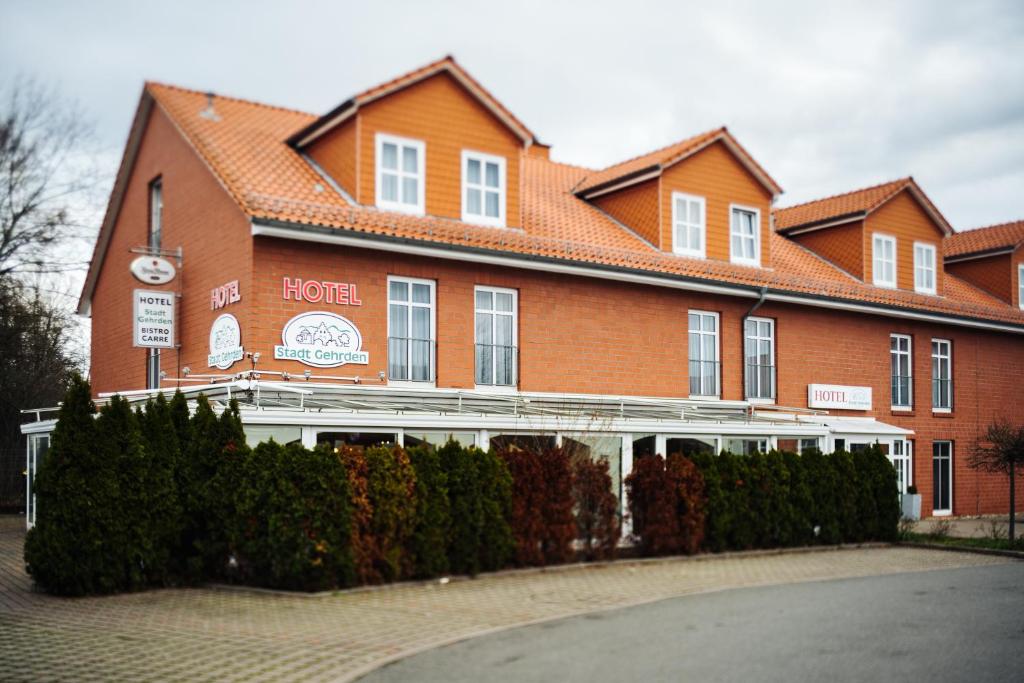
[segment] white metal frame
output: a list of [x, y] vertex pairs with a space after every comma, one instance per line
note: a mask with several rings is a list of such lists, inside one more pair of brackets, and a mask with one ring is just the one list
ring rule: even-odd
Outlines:
[[[932, 379], [931, 396], [932, 412], [937, 413], [951, 413], [954, 405], [954, 394], [952, 346], [952, 341], [948, 339], [936, 338], [931, 338]], [[948, 370], [949, 392], [947, 406], [937, 406], [935, 403], [934, 386], [934, 380], [939, 379], [936, 375], [935, 370], [935, 361], [939, 360], [940, 374], [942, 362], [945, 361]], [[936, 353], [935, 345], [938, 344], [940, 348]], [[943, 347], [945, 348], [945, 353], [941, 352]]]
[[[936, 246], [930, 243], [915, 241], [913, 245], [914, 267], [914, 292], [934, 295], [937, 291], [937, 253]], [[926, 285], [926, 280], [930, 275], [931, 281], [931, 286]], [[925, 262], [919, 261], [919, 256], [925, 258]], [[931, 262], [926, 262], [929, 257]]]
[[[744, 373], [744, 395], [748, 401], [759, 403], [774, 403], [777, 398], [777, 382], [776, 349], [775, 320], [771, 318], [749, 316], [744, 319], [743, 339], [744, 355], [743, 361]], [[748, 340], [754, 340], [755, 342], [768, 341], [770, 349], [770, 366], [772, 370], [770, 378], [769, 396], [752, 396], [748, 395], [749, 368], [747, 346]], [[769, 330], [769, 336], [764, 338], [756, 333], [752, 336], [747, 333], [746, 325], [748, 321], [757, 324], [767, 323]]]
[[[377, 208], [419, 215], [425, 214], [426, 181], [425, 172], [425, 141], [413, 139], [378, 132], [375, 139], [375, 200]], [[397, 184], [398, 200], [384, 200], [383, 195], [383, 177], [385, 173], [396, 176]], [[384, 169], [382, 165], [384, 144], [392, 144], [397, 146], [397, 169]], [[415, 178], [417, 182], [417, 200], [415, 204], [402, 201], [403, 193], [403, 178]], [[403, 152], [404, 147], [417, 149], [417, 170], [415, 174], [405, 171], [402, 166]]]
[[[671, 196], [672, 202], [672, 237], [673, 253], [683, 256], [695, 258], [706, 258], [707, 229], [707, 222], [706, 201], [704, 197], [681, 192], [673, 191]], [[700, 206], [701, 219], [699, 224], [688, 220], [683, 221], [678, 218], [677, 207], [679, 201], [684, 201], [688, 204], [692, 202]], [[695, 248], [690, 244], [690, 232], [692, 228], [697, 228], [699, 233], [699, 247]], [[680, 228], [686, 229], [686, 246], [681, 246], [678, 237]]]
[[[506, 158], [473, 150], [463, 149], [461, 156], [461, 215], [464, 222], [495, 227], [506, 227], [507, 183]], [[495, 188], [486, 185], [486, 166], [489, 162], [498, 165], [499, 181], [497, 191], [499, 199], [497, 217], [486, 216], [486, 193], [495, 193]], [[472, 189], [479, 191], [481, 196], [481, 214], [471, 214], [468, 210], [467, 192]], [[470, 183], [468, 176], [468, 165], [470, 160], [477, 160], [480, 164], [481, 179], [479, 183]]]
[[[436, 369], [437, 341], [436, 326], [437, 304], [437, 289], [435, 280], [395, 275], [388, 275], [387, 280], [387, 301], [386, 305], [388, 350], [387, 366], [388, 370], [388, 384], [392, 386], [431, 387], [436, 385]], [[390, 307], [393, 303], [408, 306], [408, 328], [411, 335], [412, 323], [412, 316], [411, 311], [413, 307], [426, 307], [425, 303], [412, 303], [412, 284], [428, 285], [430, 289], [430, 355], [429, 380], [392, 380], [390, 376], [390, 340], [392, 336]], [[391, 282], [401, 282], [409, 285], [409, 299], [405, 301], [391, 300]], [[409, 373], [411, 377], [411, 353], [407, 361], [409, 365]]]
[[[690, 344], [690, 334], [697, 334], [702, 337], [711, 334], [700, 329], [694, 331], [690, 327], [690, 315], [711, 316], [715, 319], [715, 329], [713, 335], [715, 339], [714, 350], [714, 358], [710, 361], [715, 363], [715, 386], [716, 392], [712, 394], [696, 393], [690, 393], [690, 398], [697, 400], [712, 400], [720, 398], [722, 393], [721, 368], [721, 331], [720, 316], [717, 312], [694, 309], [689, 309], [687, 313], [687, 343], [688, 347], [687, 364], [687, 377], [688, 385], [690, 380], [689, 371], [689, 363], [693, 360], [700, 362], [708, 362], [708, 359], [700, 358], [694, 359], [692, 354], [694, 350]], [[699, 347], [703, 353], [703, 343]]]
[[[913, 340], [911, 335], [899, 333], [892, 333], [890, 336], [890, 392], [889, 392], [891, 408], [894, 411], [908, 411], [913, 410], [914, 404], [913, 349]], [[905, 404], [898, 404], [892, 401], [892, 390], [891, 381], [893, 364], [900, 355], [905, 355], [907, 358], [908, 377], [909, 381], [908, 394], [908, 402]], [[900, 341], [906, 341], [906, 349], [905, 351], [898, 348]], [[892, 345], [892, 340], [897, 340], [897, 348], [893, 350]]]
[[[897, 242], [896, 237], [888, 234], [876, 232], [872, 234], [872, 281], [875, 286], [887, 288], [897, 288], [898, 274]], [[892, 279], [890, 280], [880, 276], [879, 261], [883, 266], [887, 263], [884, 253], [880, 253], [879, 248], [879, 244], [886, 244], [891, 245], [892, 251], [891, 263], [892, 269]]]
[[[936, 440], [931, 444], [933, 445], [932, 460], [933, 482], [932, 501], [932, 512], [933, 516], [948, 516], [952, 514], [954, 505], [954, 442], [951, 440]], [[949, 475], [949, 508], [935, 508], [934, 493], [934, 473], [935, 447], [942, 444], [948, 445], [948, 457], [943, 458], [947, 464]]]
[[[760, 267], [762, 250], [761, 239], [762, 226], [761, 221], [761, 212], [759, 208], [738, 204], [730, 204], [729, 211], [729, 239], [730, 261], [736, 264]], [[734, 237], [738, 237], [742, 240], [748, 238], [741, 233], [737, 233], [734, 218], [738, 212], [752, 213], [754, 217], [754, 257], [751, 259], [735, 253], [733, 246]]]
[[[518, 355], [519, 344], [518, 311], [518, 291], [514, 289], [483, 285], [475, 285], [474, 290], [473, 306], [474, 310], [474, 382], [477, 378], [476, 355], [476, 344], [480, 343], [476, 336], [476, 316], [480, 313], [492, 315], [491, 330], [492, 345], [495, 338], [496, 321], [498, 315], [510, 316], [512, 320], [512, 343], [514, 350], [512, 357], [512, 385], [499, 385], [494, 382], [497, 364], [493, 362], [491, 370], [492, 383], [476, 384], [477, 388], [487, 391], [497, 390], [514, 391], [518, 383], [519, 360]], [[512, 298], [512, 312], [498, 311], [493, 302], [497, 299], [492, 298], [492, 306], [490, 310], [481, 311], [477, 306], [477, 293], [482, 291], [496, 294], [510, 294]]]

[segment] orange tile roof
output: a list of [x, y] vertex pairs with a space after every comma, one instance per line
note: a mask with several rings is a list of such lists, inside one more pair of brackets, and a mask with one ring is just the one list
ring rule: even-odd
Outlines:
[[944, 254], [946, 258], [1008, 248], [1014, 248], [1024, 243], [1024, 220], [1020, 220], [1001, 224], [968, 230], [957, 233], [944, 240]]
[[573, 192], [594, 171], [524, 155], [523, 161], [523, 229], [473, 226], [454, 219], [393, 213], [346, 202], [285, 140], [317, 117], [310, 114], [221, 96], [214, 98], [216, 120], [198, 115], [207, 106], [204, 93], [150, 82], [145, 88], [225, 186], [242, 210], [252, 218], [302, 225], [335, 228], [343, 231], [503, 252], [513, 256], [547, 257], [571, 262], [646, 271], [654, 275], [689, 278], [757, 288], [762, 287], [799, 294], [843, 299], [896, 307], [1024, 324], [1024, 314], [947, 274], [944, 297], [927, 296], [906, 291], [877, 288], [858, 281], [788, 238], [771, 234], [772, 268], [755, 268], [717, 261], [686, 258], [658, 251]]
[[662, 170], [717, 140], [723, 140], [731, 147], [775, 195], [781, 193], [782, 189], [730, 134], [726, 127], [720, 127], [691, 137], [588, 174], [575, 190], [579, 194], [584, 194], [592, 190], [613, 185], [620, 180], [624, 182], [632, 177], [649, 170], [653, 172]]

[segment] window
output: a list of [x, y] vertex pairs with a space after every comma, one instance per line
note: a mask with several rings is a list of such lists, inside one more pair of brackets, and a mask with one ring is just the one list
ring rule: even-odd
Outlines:
[[434, 378], [434, 297], [435, 281], [405, 278], [389, 277], [388, 282], [388, 379], [394, 381], [432, 382]]
[[892, 288], [896, 288], [896, 242], [894, 237], [874, 233], [873, 240], [873, 282], [876, 286]]
[[758, 266], [760, 265], [760, 214], [759, 210], [733, 206], [731, 210], [731, 261], [735, 263]]
[[155, 179], [150, 186], [150, 210], [149, 233], [149, 247], [153, 250], [160, 250], [162, 247], [162, 211], [163, 207], [162, 194], [162, 179]]
[[912, 341], [910, 335], [892, 334], [890, 338], [891, 358], [891, 404], [894, 409], [910, 409], [912, 405]]
[[952, 441], [934, 441], [933, 446], [933, 515], [948, 515], [952, 513]]
[[161, 349], [152, 348], [147, 350], [146, 375], [146, 389], [156, 389], [160, 388], [161, 373], [160, 362]]
[[689, 334], [688, 338], [689, 354], [689, 388], [691, 397], [717, 397], [719, 393], [718, 330], [718, 313], [691, 311], [689, 315]]
[[505, 158], [464, 150], [462, 154], [462, 184], [463, 188], [462, 209], [462, 219], [467, 222], [503, 227], [505, 226], [506, 167]]
[[513, 290], [484, 287], [477, 287], [475, 291], [475, 331], [476, 385], [515, 386], [516, 380], [517, 293]]
[[1021, 309], [1024, 309], [1024, 264], [1018, 265], [1018, 304]]
[[740, 438], [727, 438], [724, 439], [724, 450], [735, 455], [752, 455], [758, 453], [767, 453], [769, 449], [769, 441], [767, 437]]
[[765, 399], [770, 400], [775, 398], [774, 333], [774, 321], [770, 319], [749, 317], [745, 322], [746, 391], [746, 398], [751, 399]]
[[425, 146], [422, 141], [401, 138], [383, 134], [376, 134], [376, 203], [378, 207], [410, 213], [424, 214], [424, 180]]
[[912, 462], [912, 442], [901, 439], [894, 439], [891, 454], [887, 456], [892, 464], [896, 472], [897, 487], [900, 494], [905, 494], [909, 485], [911, 484]]
[[932, 350], [933, 410], [940, 412], [949, 412], [952, 408], [951, 342], [947, 340], [932, 339]]
[[415, 431], [405, 430], [403, 436], [404, 446], [408, 448], [419, 446], [426, 446], [431, 449], [444, 446], [450, 441], [454, 441], [465, 447], [477, 445], [477, 434], [473, 432]]
[[914, 242], [914, 286], [917, 293], [936, 294], [936, 247], [931, 244], [920, 243]]
[[687, 256], [702, 258], [706, 257], [705, 236], [705, 198], [689, 195], [673, 191], [672, 197], [673, 247], [674, 253]]

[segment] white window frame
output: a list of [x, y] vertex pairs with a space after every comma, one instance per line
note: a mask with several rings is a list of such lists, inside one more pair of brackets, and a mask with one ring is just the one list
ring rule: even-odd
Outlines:
[[[473, 150], [463, 149], [461, 157], [461, 213], [463, 222], [495, 227], [506, 227], [506, 208], [507, 186], [506, 158]], [[481, 193], [481, 209], [485, 211], [486, 201], [485, 193], [495, 191], [484, 183], [487, 163], [494, 163], [498, 165], [499, 173], [499, 196], [498, 217], [491, 217], [484, 214], [476, 215], [468, 213], [467, 206], [467, 189], [478, 189]], [[468, 179], [468, 163], [471, 159], [479, 161], [481, 165], [481, 183], [471, 185]]]
[[[492, 362], [491, 383], [476, 384], [477, 387], [489, 391], [499, 391], [503, 390], [514, 391], [518, 383], [518, 291], [513, 289], [482, 285], [476, 285], [474, 289], [473, 307], [474, 311], [473, 319], [474, 339], [474, 382], [478, 378], [477, 374], [475, 346], [480, 343], [476, 336], [476, 315], [482, 312], [496, 317], [492, 319], [492, 341], [494, 337], [494, 324], [498, 315], [510, 316], [512, 320], [512, 340], [513, 344], [512, 365], [512, 383], [508, 385], [494, 383], [497, 364]], [[497, 311], [493, 304], [491, 309], [478, 309], [476, 298], [477, 292], [488, 292], [492, 294], [510, 294], [512, 298], [512, 313]]]
[[[436, 330], [437, 300], [436, 280], [393, 275], [388, 275], [387, 280], [387, 298], [386, 307], [388, 348], [387, 352], [388, 386], [413, 387], [419, 388], [436, 386], [437, 337]], [[411, 329], [411, 307], [430, 307], [430, 355], [428, 380], [416, 380], [408, 379], [392, 380], [390, 374], [390, 340], [392, 336], [390, 308], [392, 303], [410, 306], [409, 328]], [[411, 288], [413, 284], [429, 285], [430, 289], [430, 305], [411, 302]], [[392, 282], [399, 282], [406, 283], [410, 289], [410, 301], [396, 301], [391, 299], [390, 295]], [[408, 361], [411, 375], [411, 353]]]
[[[424, 215], [425, 211], [426, 184], [425, 169], [425, 141], [407, 138], [384, 133], [376, 133], [375, 178], [375, 201], [378, 208], [394, 211], [419, 215]], [[397, 175], [399, 197], [401, 197], [403, 178], [416, 177], [418, 184], [417, 203], [413, 204], [400, 201], [384, 200], [383, 195], [383, 177], [384, 172]], [[413, 174], [402, 170], [402, 147], [411, 147], [417, 149], [417, 173]], [[383, 146], [387, 143], [398, 146], [398, 168], [385, 170], [382, 166], [383, 153]]]
[[1024, 263], [1018, 265], [1018, 305], [1020, 309], [1024, 310]]
[[[954, 504], [954, 441], [946, 439], [933, 440], [932, 469], [932, 496], [933, 516], [951, 516]], [[948, 459], [949, 477], [949, 508], [935, 508], [934, 493], [935, 482], [934, 479], [934, 464], [935, 456], [934, 449], [937, 444], [944, 444], [948, 445]]]
[[[952, 412], [954, 401], [954, 392], [952, 356], [952, 341], [947, 339], [934, 338], [931, 340], [932, 346], [931, 352], [932, 366], [932, 411], [935, 413], [948, 413]], [[938, 358], [941, 367], [941, 362], [945, 360], [948, 367], [948, 377], [949, 385], [948, 406], [935, 406], [935, 400], [934, 381], [938, 379], [935, 372], [935, 362]], [[935, 344], [940, 344], [940, 351], [936, 354]], [[941, 345], [945, 345], [945, 353], [942, 353]]]
[[[914, 288], [916, 292], [926, 294], [936, 294], [937, 290], [937, 250], [934, 244], [914, 241]], [[919, 254], [924, 255], [929, 253], [931, 259], [930, 263], [923, 263], [919, 261]], [[931, 278], [931, 287], [924, 283], [925, 277], [930, 274]]]
[[[909, 411], [913, 409], [914, 401], [913, 366], [913, 341], [911, 335], [896, 333], [890, 334], [890, 393], [891, 409], [894, 411]], [[898, 358], [905, 355], [907, 358], [908, 377], [909, 382], [908, 391], [908, 402], [905, 404], [898, 404], [892, 401], [892, 369]], [[896, 349], [892, 349], [892, 340], [906, 341], [906, 350], [900, 349], [898, 343]]]
[[[675, 191], [671, 193], [672, 209], [672, 236], [673, 252], [679, 255], [702, 259], [706, 257], [707, 231], [706, 227], [707, 221], [706, 201], [704, 197]], [[699, 203], [701, 213], [701, 220], [699, 224], [680, 220], [677, 215], [677, 204], [678, 200]], [[698, 249], [691, 246], [681, 246], [677, 240], [678, 230], [681, 226], [687, 230], [688, 242], [691, 228], [697, 228], [699, 232], [700, 245]]]
[[[730, 261], [736, 264], [760, 267], [761, 263], [761, 234], [762, 230], [761, 219], [761, 212], [759, 208], [738, 204], [730, 204], [729, 211], [729, 239]], [[754, 245], [754, 259], [746, 258], [733, 252], [734, 223], [733, 218], [734, 214], [739, 211], [753, 213], [755, 218]], [[745, 237], [738, 235], [742, 239]]]
[[[689, 342], [690, 334], [697, 334], [701, 336], [711, 336], [715, 337], [714, 352], [714, 358], [710, 360], [702, 358], [698, 359], [698, 362], [715, 362], [715, 392], [710, 394], [704, 393], [690, 393], [690, 398], [701, 399], [719, 399], [722, 391], [721, 380], [721, 365], [720, 361], [721, 353], [720, 347], [721, 339], [721, 327], [719, 313], [710, 311], [692, 309], [687, 311], [688, 329], [687, 339], [688, 351], [687, 369], [688, 373], [688, 385], [691, 380], [689, 370], [690, 362], [694, 360], [692, 356], [693, 349]], [[711, 333], [700, 330], [690, 330], [689, 315], [712, 316], [715, 321], [715, 331]], [[703, 350], [703, 343], [699, 346]]]
[[[894, 236], [882, 233], [872, 233], [872, 279], [875, 286], [887, 288], [896, 288], [898, 279], [897, 268], [897, 242]], [[878, 267], [880, 260], [880, 254], [878, 249], [879, 243], [884, 243], [891, 244], [892, 248], [892, 280], [883, 278], [880, 274], [880, 268]], [[886, 262], [882, 260], [883, 265]]]
[[[775, 403], [777, 396], [776, 357], [775, 320], [771, 318], [749, 316], [744, 319], [743, 334], [744, 397], [751, 403]], [[749, 340], [762, 341], [768, 341], [770, 348], [771, 367], [769, 396], [749, 396], [749, 371], [747, 344]], [[763, 337], [756, 334], [752, 336], [747, 334], [746, 322], [767, 323], [769, 327], [769, 337]]]
[[151, 250], [159, 251], [162, 247], [162, 228], [163, 208], [162, 177], [158, 177], [151, 182], [149, 188], [149, 200], [150, 204], [148, 245]]

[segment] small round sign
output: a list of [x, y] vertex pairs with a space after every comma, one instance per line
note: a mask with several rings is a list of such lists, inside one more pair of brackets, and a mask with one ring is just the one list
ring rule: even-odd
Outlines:
[[156, 256], [139, 256], [130, 263], [130, 270], [135, 278], [148, 284], [165, 284], [173, 280], [176, 274], [175, 266], [169, 260]]
[[208, 367], [214, 367], [220, 369], [228, 369], [231, 365], [244, 357], [244, 352], [241, 343], [241, 330], [238, 320], [232, 314], [222, 314], [214, 322], [211, 327], [209, 341], [210, 354], [208, 358]]

